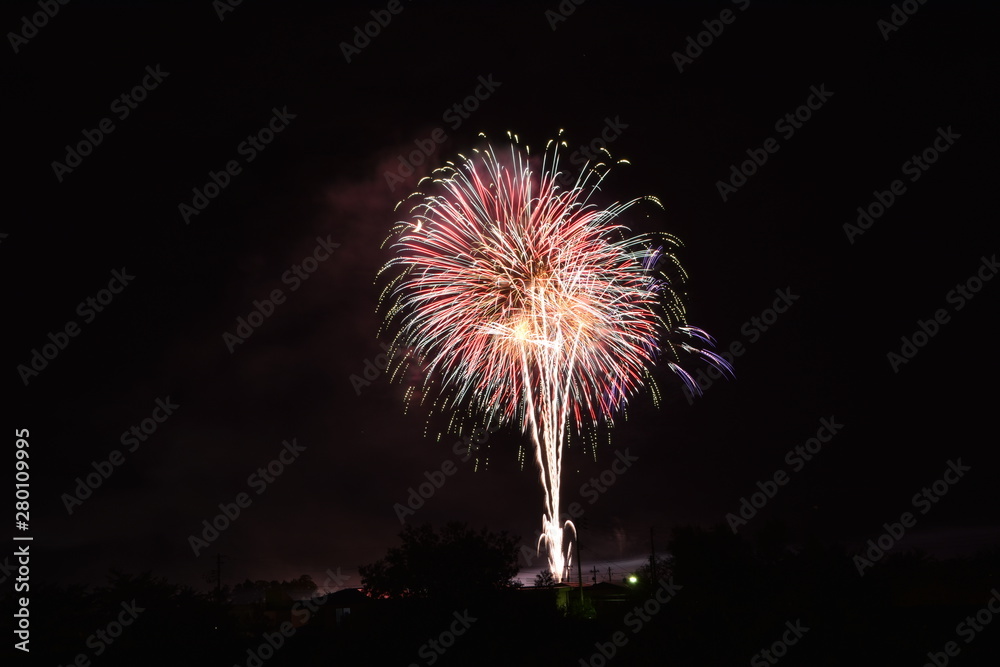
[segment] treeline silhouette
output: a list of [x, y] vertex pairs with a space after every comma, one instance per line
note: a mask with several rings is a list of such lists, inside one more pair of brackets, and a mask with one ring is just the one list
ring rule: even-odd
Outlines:
[[[628, 586], [605, 584], [583, 590], [558, 586], [522, 587], [516, 581], [519, 539], [451, 523], [441, 529], [407, 527], [383, 559], [360, 567], [364, 590], [346, 589], [323, 596], [308, 575], [289, 581], [248, 581], [203, 593], [153, 576], [112, 571], [105, 583], [92, 586], [44, 586], [31, 589], [32, 663], [58, 665], [344, 665], [740, 665], [935, 665], [1000, 665], [1000, 616], [991, 626], [980, 612], [978, 632], [957, 634], [956, 629], [968, 616], [974, 620], [1000, 585], [1000, 550], [993, 549], [969, 558], [938, 560], [916, 551], [893, 550], [859, 575], [853, 554], [811, 536], [791, 545], [780, 525], [765, 526], [750, 539], [725, 528], [676, 527], [652, 578], [648, 564]], [[112, 626], [128, 612], [134, 616], [128, 625]], [[4, 591], [6, 610], [14, 606], [10, 588]], [[955, 642], [957, 657], [944, 653], [946, 643]], [[774, 647], [794, 635], [795, 642]]]

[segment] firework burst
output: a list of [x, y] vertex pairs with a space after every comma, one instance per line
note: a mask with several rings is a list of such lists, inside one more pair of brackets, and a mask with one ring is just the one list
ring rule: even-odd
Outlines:
[[498, 157], [491, 146], [438, 171], [423, 182], [432, 194], [414, 193], [418, 200], [391, 236], [394, 256], [382, 269], [393, 274], [382, 295], [387, 322], [399, 325], [393, 347], [404, 348], [439, 384], [440, 408], [456, 414], [470, 408], [489, 422], [515, 423], [531, 437], [546, 497], [539, 547], [545, 545], [550, 568], [557, 580], [564, 578], [572, 558], [571, 550], [562, 548], [565, 531], [576, 527], [560, 519], [560, 480], [566, 436], [612, 420], [643, 385], [655, 386], [649, 371], [660, 358], [697, 394], [699, 386], [678, 363], [681, 352], [692, 353], [727, 371], [725, 360], [704, 347], [714, 342], [704, 331], [687, 325], [681, 296], [664, 270], [685, 276], [673, 251], [680, 243], [672, 237], [631, 237], [619, 220], [623, 213], [644, 199], [659, 205], [655, 198], [646, 197], [602, 208], [589, 201], [609, 172], [605, 164], [587, 166], [573, 183], [560, 185], [559, 141], [549, 141], [539, 169], [533, 169], [529, 151], [512, 138], [509, 155]]

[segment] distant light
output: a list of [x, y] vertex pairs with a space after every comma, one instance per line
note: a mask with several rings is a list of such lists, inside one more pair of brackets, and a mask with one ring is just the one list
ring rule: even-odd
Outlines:
[[638, 580], [636, 576], [634, 575], [630, 575], [628, 581], [633, 584], [637, 582]]

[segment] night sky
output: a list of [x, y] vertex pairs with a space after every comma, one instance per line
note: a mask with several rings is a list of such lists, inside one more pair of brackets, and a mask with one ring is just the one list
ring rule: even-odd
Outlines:
[[[381, 373], [365, 386], [352, 382], [380, 352], [377, 269], [390, 257], [380, 246], [401, 214], [392, 209], [430, 169], [484, 144], [480, 132], [501, 147], [509, 130], [536, 150], [563, 128], [569, 155], [605, 132], [611, 154], [632, 164], [616, 167], [602, 187], [608, 203], [655, 194], [666, 211], [641, 207], [624, 220], [637, 232], [667, 231], [682, 239], [689, 321], [715, 335], [722, 351], [739, 342], [735, 379], [716, 382], [690, 402], [676, 376], [658, 368], [661, 406], [643, 391], [593, 451], [573, 439], [566, 455], [562, 505], [579, 502], [586, 512], [583, 565], [621, 576], [649, 553], [650, 527], [662, 552], [674, 525], [719, 525], [779, 470], [788, 481], [739, 532], [748, 535], [781, 521], [793, 546], [812, 536], [855, 552], [908, 510], [917, 520], [896, 547], [947, 556], [973, 553], [1000, 540], [996, 477], [996, 311], [1000, 285], [996, 260], [997, 129], [995, 5], [928, 2], [890, 31], [891, 3], [826, 4], [729, 2], [634, 5], [589, 0], [562, 17], [557, 4], [408, 2], [363, 49], [344, 48], [386, 3], [242, 4], [222, 13], [208, 0], [198, 3], [69, 3], [26, 41], [8, 42], [2, 69], [6, 118], [7, 207], [0, 232], [10, 393], [3, 412], [8, 429], [30, 429], [32, 576], [50, 582], [100, 582], [110, 567], [153, 573], [202, 588], [220, 553], [225, 583], [342, 571], [358, 586], [357, 566], [381, 558], [402, 527], [394, 506], [449, 460], [459, 469], [407, 522], [440, 524], [453, 519], [512, 533], [531, 546], [542, 515], [542, 493], [530, 449], [522, 470], [517, 452], [528, 440], [511, 427], [492, 434], [474, 463], [453, 454], [454, 434], [439, 439], [425, 407], [403, 403], [404, 385]], [[196, 557], [188, 538], [242, 492], [253, 502]], [[959, 460], [969, 468], [924, 515], [912, 499]], [[242, 344], [223, 338], [277, 289], [282, 300]], [[117, 450], [119, 464], [83, 502], [68, 502], [78, 483]], [[635, 461], [603, 494], [581, 487], [627, 451]], [[817, 434], [824, 420], [843, 425], [810, 461], [785, 456]], [[37, 374], [19, 368], [70, 324], [74, 334]], [[940, 309], [942, 322], [904, 364], [890, 357]], [[385, 175], [434, 136], [432, 155], [400, 184]], [[844, 229], [898, 182], [892, 204], [864, 230]], [[37, 4], [20, 1], [4, 7], [3, 32], [20, 31]], [[301, 449], [269, 484], [254, 476], [294, 441]], [[229, 163], [228, 183], [194, 215], [186, 207]], [[719, 186], [753, 155], [767, 157], [738, 187]], [[164, 418], [142, 442], [121, 436], [155, 414]], [[79, 163], [66, 155], [86, 134], [101, 139]], [[481, 96], [465, 119], [453, 109], [479, 90]], [[545, 564], [542, 557], [521, 571], [526, 583]], [[140, 102], [122, 101], [138, 85]]]

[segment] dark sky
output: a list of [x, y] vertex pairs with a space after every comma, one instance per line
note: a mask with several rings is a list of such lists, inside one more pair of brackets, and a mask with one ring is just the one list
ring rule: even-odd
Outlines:
[[[8, 192], [0, 248], [7, 299], [3, 334], [9, 369], [25, 363], [72, 320], [80, 331], [27, 385], [13, 371], [4, 412], [7, 427], [30, 429], [31, 533], [46, 581], [96, 581], [111, 567], [154, 573], [200, 586], [220, 553], [227, 581], [348, 572], [383, 555], [401, 528], [393, 506], [449, 459], [455, 438], [430, 438], [420, 406], [404, 411], [403, 387], [383, 374], [357, 393], [350, 379], [379, 353], [376, 270], [389, 256], [379, 247], [400, 215], [392, 211], [428, 166], [391, 191], [384, 174], [440, 127], [447, 138], [428, 158], [433, 168], [481, 144], [480, 131], [501, 146], [509, 129], [535, 149], [564, 128], [571, 151], [601, 134], [609, 118], [622, 126], [609, 151], [629, 161], [604, 182], [609, 201], [655, 194], [666, 211], [632, 221], [638, 231], [669, 231], [684, 240], [689, 319], [727, 346], [743, 342], [734, 380], [718, 382], [691, 405], [674, 376], [659, 371], [661, 407], [643, 392], [593, 454], [574, 441], [567, 453], [562, 503], [582, 502], [588, 519], [583, 566], [623, 571], [648, 552], [650, 526], [662, 551], [672, 525], [720, 523], [779, 469], [791, 478], [741, 532], [782, 520], [793, 543], [812, 535], [856, 549], [909, 509], [918, 519], [898, 546], [954, 556], [999, 541], [996, 496], [996, 317], [1000, 280], [987, 281], [970, 301], [947, 296], [1000, 251], [996, 229], [997, 137], [995, 5], [928, 2], [885, 39], [877, 23], [892, 14], [890, 3], [657, 3], [646, 6], [588, 0], [552, 29], [545, 12], [558, 4], [404, 2], [400, 13], [347, 63], [341, 46], [386, 3], [240, 4], [221, 21], [211, 3], [70, 3], [2, 59]], [[531, 450], [522, 471], [517, 454], [527, 438], [507, 428], [491, 436], [478, 472], [467, 462], [409, 521], [460, 520], [533, 539], [543, 507]], [[243, 491], [253, 503], [197, 557], [187, 539]], [[287, 299], [231, 354], [222, 337], [276, 288]], [[233, 159], [241, 171], [187, 225], [179, 208]], [[971, 468], [925, 515], [910, 500], [958, 459]], [[124, 461], [69, 515], [63, 497], [116, 449]], [[897, 373], [887, 357], [940, 308], [948, 319]], [[52, 166], [106, 118], [115, 128], [61, 182]], [[638, 460], [591, 505], [580, 486], [627, 449]], [[905, 190], [864, 233], [849, 239], [844, 227], [898, 178]], [[779, 149], [724, 201], [717, 184], [771, 138]], [[816, 433], [824, 417], [844, 428], [797, 472], [784, 456]], [[118, 440], [167, 397], [179, 407], [132, 452]], [[306, 449], [261, 493], [249, 476], [272, 461], [291, 438]], [[295, 291], [282, 275], [314, 252], [319, 238], [339, 245]], [[732, 21], [679, 72], [675, 57], [725, 10]], [[500, 84], [457, 128], [444, 114], [476, 90], [480, 76]], [[134, 276], [99, 314], [77, 309], [122, 270]], [[277, 109], [295, 117], [256, 154], [240, 144], [270, 123]], [[127, 116], [116, 99], [150, 77], [146, 67], [166, 73]], [[951, 143], [924, 172], [903, 165], [951, 129]], [[776, 300], [776, 290], [790, 290], [795, 302], [763, 332], [753, 324]], [[3, 32], [19, 30], [37, 5], [21, 1], [4, 7]], [[811, 99], [816, 107], [798, 128], [775, 124]]]

